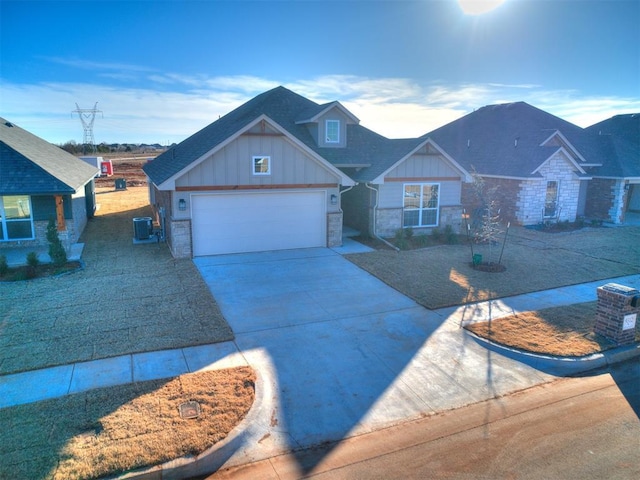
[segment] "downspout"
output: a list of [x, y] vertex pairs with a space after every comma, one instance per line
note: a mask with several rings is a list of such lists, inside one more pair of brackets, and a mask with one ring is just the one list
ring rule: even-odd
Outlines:
[[378, 197], [378, 190], [372, 187], [366, 182], [364, 182], [365, 187], [375, 192], [375, 203], [373, 209], [373, 227], [372, 232], [374, 237], [387, 245], [393, 249], [397, 252], [401, 251], [399, 248], [384, 239], [377, 234], [376, 229], [377, 219]]

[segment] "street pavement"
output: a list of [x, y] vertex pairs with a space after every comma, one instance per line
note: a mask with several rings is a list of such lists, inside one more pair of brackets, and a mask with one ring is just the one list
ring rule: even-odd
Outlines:
[[[207, 369], [249, 365], [257, 372], [256, 400], [249, 414], [226, 439], [197, 457], [179, 460], [148, 470], [148, 474], [162, 469], [163, 478], [183, 478], [211, 472], [219, 468], [246, 464], [291, 452], [294, 457], [305, 448], [320, 444], [327, 444], [452, 409], [498, 397], [550, 381], [561, 375], [590, 369], [639, 354], [637, 347], [580, 361], [524, 356], [479, 342], [461, 327], [467, 322], [496, 318], [522, 311], [596, 300], [596, 287], [612, 281], [640, 289], [640, 274], [457, 307], [429, 311], [340, 256], [350, 249], [344, 246], [341, 252], [323, 248], [197, 258], [193, 260], [237, 337], [233, 342], [130, 355], [50, 368], [0, 377], [0, 408], [107, 386], [160, 378]], [[304, 474], [316, 467], [300, 454], [299, 464]]]
[[221, 470], [192, 480], [256, 479], [291, 480], [302, 478], [305, 465], [316, 465], [307, 475], [314, 479], [472, 479], [562, 479], [567, 480], [640, 479], [640, 364], [635, 358], [606, 368], [589, 372], [577, 378], [563, 378], [515, 394], [493, 399], [340, 441], [337, 445], [323, 445], [294, 454], [289, 453], [253, 463]]

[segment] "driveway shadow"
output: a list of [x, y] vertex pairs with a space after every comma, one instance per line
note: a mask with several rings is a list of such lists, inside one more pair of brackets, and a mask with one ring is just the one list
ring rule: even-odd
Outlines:
[[[250, 365], [260, 371], [270, 385], [270, 412], [266, 412], [264, 424], [255, 426], [242, 449], [230, 460], [239, 464], [346, 438], [446, 409], [458, 407], [540, 383], [553, 378], [460, 338], [463, 334], [457, 323], [424, 308], [332, 251], [325, 249], [309, 249], [294, 251], [198, 258], [194, 261], [235, 333], [237, 345]], [[298, 461], [301, 474], [309, 474], [322, 458], [316, 457], [311, 463], [308, 456], [301, 452]]]

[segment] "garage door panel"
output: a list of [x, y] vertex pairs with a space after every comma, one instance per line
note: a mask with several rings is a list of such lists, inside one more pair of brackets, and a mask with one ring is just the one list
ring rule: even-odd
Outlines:
[[326, 212], [324, 191], [313, 192], [291, 192], [200, 195], [192, 197], [192, 233], [194, 256], [257, 251], [326, 246]]

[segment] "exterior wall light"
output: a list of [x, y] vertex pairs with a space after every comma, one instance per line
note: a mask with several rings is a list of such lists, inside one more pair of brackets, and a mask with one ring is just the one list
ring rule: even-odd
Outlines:
[[178, 209], [181, 211], [185, 211], [186, 209], [186, 200], [184, 199], [180, 199], [178, 203]]
[[331, 194], [330, 199], [331, 205], [337, 205], [337, 195], [333, 194]]

